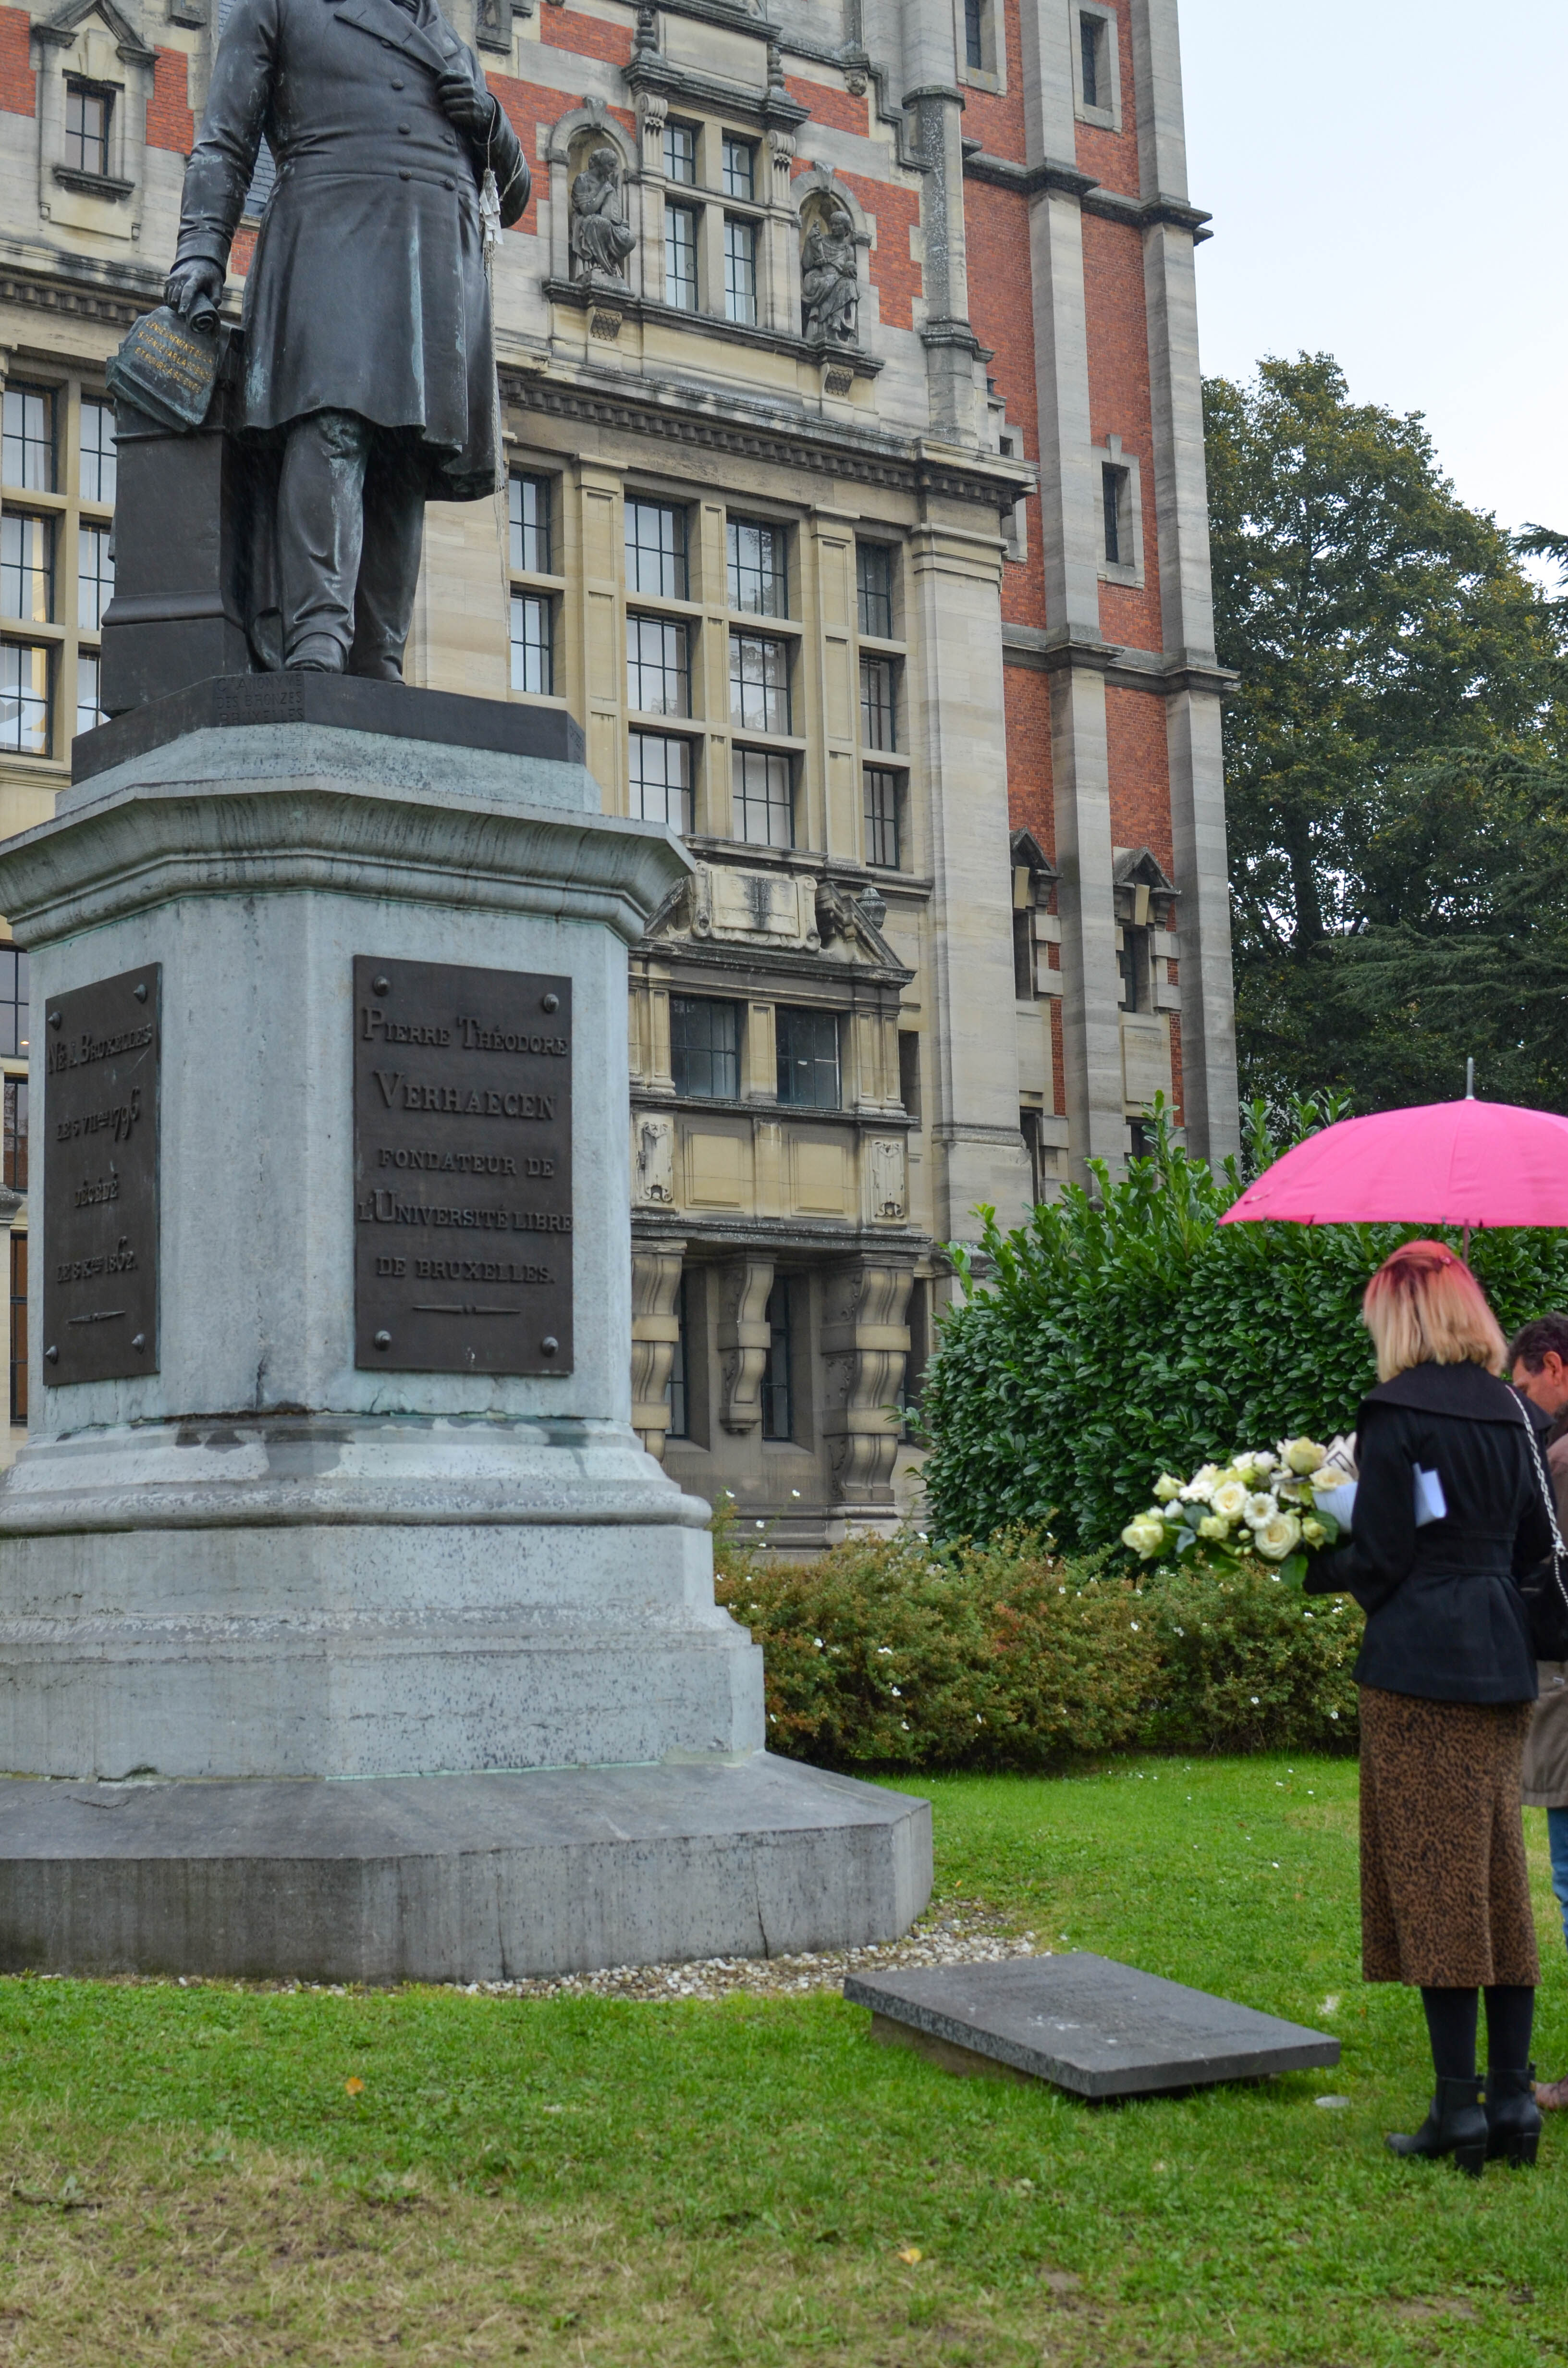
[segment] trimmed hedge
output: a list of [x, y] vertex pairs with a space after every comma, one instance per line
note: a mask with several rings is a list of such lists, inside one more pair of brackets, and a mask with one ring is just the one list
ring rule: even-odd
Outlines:
[[738, 1543], [718, 1524], [718, 1598], [764, 1646], [769, 1748], [829, 1766], [1028, 1770], [1121, 1745], [1189, 1751], [1351, 1748], [1357, 1737], [1356, 1690], [1350, 1674], [1362, 1622], [1353, 1602], [1308, 1600], [1260, 1564], [1227, 1579], [1183, 1570], [1130, 1578], [1105, 1567], [1105, 1558], [1065, 1559], [1049, 1538], [1022, 1531], [944, 1548], [908, 1530], [890, 1539], [853, 1537], [809, 1565], [781, 1562]]

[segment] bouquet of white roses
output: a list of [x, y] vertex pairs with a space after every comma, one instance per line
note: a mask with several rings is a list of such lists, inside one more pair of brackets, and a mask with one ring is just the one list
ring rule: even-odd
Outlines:
[[1192, 1555], [1231, 1569], [1248, 1553], [1282, 1566], [1282, 1576], [1297, 1579], [1304, 1571], [1308, 1554], [1330, 1547], [1339, 1539], [1340, 1523], [1317, 1499], [1348, 1478], [1340, 1442], [1328, 1448], [1304, 1437], [1282, 1441], [1277, 1451], [1237, 1451], [1225, 1464], [1206, 1463], [1187, 1481], [1165, 1473], [1154, 1484], [1155, 1505], [1134, 1518], [1121, 1531], [1121, 1542], [1145, 1560]]

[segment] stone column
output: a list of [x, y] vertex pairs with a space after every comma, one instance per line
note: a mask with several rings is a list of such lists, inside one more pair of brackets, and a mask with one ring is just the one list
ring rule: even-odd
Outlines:
[[824, 1273], [821, 1351], [825, 1368], [822, 1431], [829, 1448], [835, 1496], [842, 1506], [886, 1522], [890, 1518], [892, 1502], [892, 1478], [898, 1442], [898, 1426], [888, 1417], [903, 1382], [910, 1343], [906, 1319], [915, 1263], [867, 1255], [834, 1266]]
[[645, 1451], [662, 1463], [671, 1418], [667, 1392], [679, 1330], [677, 1305], [686, 1244], [679, 1242], [634, 1245], [632, 1256], [631, 1349], [631, 1422]]
[[724, 1429], [738, 1435], [759, 1429], [762, 1417], [761, 1387], [771, 1338], [766, 1310], [774, 1278], [773, 1258], [748, 1257], [728, 1261], [716, 1269], [719, 1297], [716, 1344], [722, 1361], [720, 1419]]

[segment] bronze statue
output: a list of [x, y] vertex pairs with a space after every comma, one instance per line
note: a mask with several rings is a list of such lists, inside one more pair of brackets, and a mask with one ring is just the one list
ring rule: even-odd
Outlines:
[[426, 501], [483, 499], [497, 484], [495, 380], [481, 207], [482, 183], [493, 174], [501, 223], [516, 222], [528, 203], [531, 179], [518, 142], [474, 59], [430, 0], [237, 0], [219, 47], [209, 100], [186, 176], [179, 237], [165, 299], [189, 322], [216, 313], [231, 247], [264, 133], [278, 166], [244, 292], [244, 356], [239, 432], [270, 452], [278, 472], [272, 556], [284, 666], [400, 679], [420, 559]]
[[591, 151], [572, 186], [570, 243], [576, 275], [579, 279], [606, 278], [624, 285], [621, 265], [634, 245], [634, 234], [626, 222], [620, 184], [620, 162], [613, 147], [605, 142]]
[[846, 209], [835, 202], [809, 232], [803, 243], [801, 256], [801, 288], [807, 336], [816, 342], [854, 345], [857, 336], [858, 295], [854, 227]]

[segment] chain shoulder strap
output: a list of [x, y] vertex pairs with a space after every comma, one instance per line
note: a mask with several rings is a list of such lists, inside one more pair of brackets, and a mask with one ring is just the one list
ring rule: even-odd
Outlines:
[[1552, 1544], [1552, 1570], [1554, 1582], [1564, 1605], [1568, 1610], [1568, 1585], [1564, 1584], [1563, 1563], [1568, 1557], [1558, 1522], [1554, 1493], [1540, 1451], [1535, 1426], [1522, 1405], [1519, 1411], [1526, 1429], [1529, 1452], [1545, 1506]]

